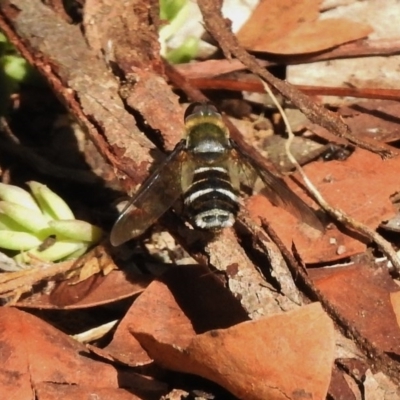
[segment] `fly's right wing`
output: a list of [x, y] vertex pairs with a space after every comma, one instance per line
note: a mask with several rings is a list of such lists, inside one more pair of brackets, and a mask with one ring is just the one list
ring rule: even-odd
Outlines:
[[186, 153], [184, 150], [185, 141], [181, 141], [166, 159], [142, 185], [137, 194], [131, 198], [128, 204], [119, 217], [111, 230], [110, 241], [113, 246], [118, 246], [131, 239], [140, 235], [170, 208], [182, 193], [182, 166], [186, 158]]
[[231, 139], [232, 148], [231, 155], [232, 164], [231, 169], [234, 173], [231, 175], [237, 175], [236, 179], [242, 184], [249, 187], [253, 186], [257, 178], [260, 177], [264, 184], [264, 186], [260, 193], [265, 195], [275, 206], [281, 207], [288, 211], [295, 216], [309, 225], [322, 232], [324, 231], [324, 226], [313, 209], [312, 209], [298, 196], [289, 188], [283, 180], [277, 177], [269, 171], [259, 167], [253, 159], [246, 153]]

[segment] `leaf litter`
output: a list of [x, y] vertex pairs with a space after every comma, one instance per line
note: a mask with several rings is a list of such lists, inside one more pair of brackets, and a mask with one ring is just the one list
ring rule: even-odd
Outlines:
[[[5, 378], [1, 385], [2, 392], [18, 398], [55, 398], [61, 394], [78, 399], [95, 392], [99, 398], [159, 398], [167, 393], [167, 385], [145, 375], [138, 375], [134, 368], [150, 371], [155, 364], [168, 370], [197, 375], [217, 383], [237, 397], [245, 399], [295, 399], [307, 397], [324, 399], [328, 393], [332, 399], [342, 398], [340, 393], [359, 395], [361, 386], [368, 396], [397, 396], [392, 382], [399, 382], [399, 369], [394, 356], [398, 354], [399, 326], [398, 286], [389, 274], [386, 262], [354, 262], [355, 257], [374, 250], [367, 241], [342, 227], [331, 226], [322, 234], [303, 225], [258, 194], [246, 200], [246, 208], [256, 221], [260, 216], [269, 222], [287, 249], [294, 249], [313, 285], [311, 293], [306, 292], [295, 274], [291, 287], [280, 275], [290, 276], [282, 264], [291, 262], [284, 256], [277, 257], [258, 227], [243, 219], [243, 231], [226, 232], [219, 241], [203, 246], [190, 238], [179, 224], [169, 227], [193, 259], [215, 268], [211, 271], [203, 267], [191, 265], [177, 267], [172, 264], [167, 272], [155, 279], [122, 271], [113, 271], [104, 276], [98, 274], [100, 260], [92, 259], [96, 275], [79, 283], [76, 277], [41, 292], [36, 284], [53, 278], [54, 273], [14, 286], [26, 294], [18, 305], [36, 308], [88, 308], [138, 296], [131, 306], [125, 306], [124, 315], [108, 343], [85, 347], [36, 317], [13, 308], [2, 307], [3, 370], [9, 375], [18, 371], [18, 385], [12, 385]], [[304, 168], [307, 175], [328, 201], [373, 229], [396, 213], [390, 198], [400, 190], [397, 182], [398, 158], [382, 160], [379, 155], [357, 148], [346, 161], [314, 161]], [[247, 49], [288, 55], [319, 51], [366, 36], [371, 30], [368, 24], [336, 20], [333, 27], [329, 20], [318, 21], [320, 2], [310, 0], [301, 4], [292, 1], [271, 3], [277, 18], [267, 23], [271, 31], [258, 29], [255, 19], [268, 14], [257, 10], [238, 36]], [[83, 94], [91, 86], [75, 80], [68, 83], [77, 96], [69, 97], [59, 81], [55, 87], [64, 101], [87, 128], [99, 151], [120, 174], [129, 172], [123, 186], [129, 192], [147, 173], [154, 147], [136, 128], [131, 115], [124, 113], [124, 107], [113, 103], [115, 85], [104, 81], [87, 70], [86, 76], [108, 88], [107, 93], [92, 94], [117, 123], [124, 135], [116, 134], [106, 118]], [[164, 81], [158, 83], [161, 61], [157, 58], [157, 43], [145, 49], [131, 37], [122, 42], [121, 30], [114, 31], [104, 17], [101, 21], [102, 30], [91, 32], [91, 42], [98, 51], [106, 44], [101, 35], [112, 37], [116, 46], [115, 61], [123, 71], [132, 73], [141, 82], [126, 103], [163, 135], [165, 148], [171, 148], [179, 135], [175, 127], [182, 123], [178, 117], [167, 126], [162, 125], [166, 115], [183, 115], [176, 98]], [[395, 114], [395, 104], [371, 102], [364, 105], [369, 114], [354, 114], [354, 108], [342, 109], [354, 133], [361, 130], [362, 140], [370, 138], [367, 130], [374, 126], [374, 139], [396, 142], [396, 121], [384, 115]], [[355, 352], [338, 359], [338, 329], [350, 338], [362, 355]], [[233, 49], [223, 42], [206, 11], [211, 9], [210, 2], [199, 1], [209, 30], [227, 55]], [[33, 11], [24, 0], [11, 0], [21, 11], [21, 18], [45, 11], [39, 6]], [[36, 52], [47, 53], [33, 39], [28, 27], [20, 35], [31, 41], [30, 55], [37, 64]], [[0, 23], [5, 15], [11, 30], [18, 25], [18, 19], [9, 18], [7, 5], [0, 6]], [[150, 19], [139, 13], [137, 20], [128, 15], [126, 21], [143, 29]], [[312, 202], [292, 178], [285, 178], [290, 187], [312, 206]], [[278, 83], [278, 90], [286, 90], [286, 96], [301, 103], [300, 97]], [[83, 38], [80, 32], [65, 30], [80, 46]], [[58, 73], [67, 81], [68, 61]], [[127, 131], [135, 132], [134, 147], [125, 136]], [[42, 72], [51, 82], [52, 68], [42, 68]], [[252, 64], [238, 52], [237, 56], [252, 71]], [[51, 58], [56, 65], [61, 59], [59, 53], [53, 52]], [[123, 250], [112, 255], [122, 265]], [[34, 346], [25, 347], [27, 331]], [[129, 42], [139, 52], [128, 55]], [[344, 259], [350, 265], [339, 267], [334, 263]], [[56, 272], [67, 277], [69, 266]], [[116, 152], [111, 156], [103, 137]], [[243, 43], [244, 31], [253, 44]], [[358, 374], [345, 366], [357, 365]], [[87, 351], [90, 347], [97, 350], [96, 357]], [[315, 298], [323, 298], [324, 310]], [[143, 265], [142, 254], [134, 260]], [[50, 29], [63, 29], [63, 22]], [[92, 17], [102, 9], [92, 8]], [[56, 16], [54, 12], [45, 16], [51, 20]], [[291, 13], [281, 11], [283, 7], [290, 7]], [[109, 256], [111, 252], [107, 247], [103, 256]], [[329, 264], [330, 268], [320, 268], [320, 264]], [[157, 37], [152, 30], [147, 37]], [[385, 120], [380, 128], [375, 123]], [[377, 153], [388, 155], [382, 148]], [[21, 45], [18, 35], [13, 38]], [[264, 297], [266, 290], [273, 294]]]
[[[2, 380], [1, 385], [3, 398], [28, 399], [49, 399], [47, 391], [53, 392], [55, 386], [65, 386], [66, 392], [74, 392], [78, 397], [90, 390], [95, 394], [98, 389], [99, 394], [105, 398], [102, 392], [107, 392], [113, 399], [120, 395], [127, 399], [140, 399], [129, 391], [142, 392], [146, 397], [146, 390], [154, 390], [156, 386], [149, 381], [146, 389], [146, 378], [131, 372], [125, 376], [125, 386], [128, 390], [120, 388], [119, 383], [121, 371], [112, 366], [102, 362], [91, 359], [88, 350], [82, 345], [43, 321], [29, 314], [14, 308], [1, 308], [2, 372]], [[159, 394], [165, 389], [160, 383]], [[25, 339], [29, 331], [29, 342]]]
[[[255, 321], [238, 323], [238, 319], [243, 320], [245, 316], [233, 297], [229, 300], [228, 292], [221, 297], [210, 282], [212, 277], [202, 277], [203, 270], [190, 270], [181, 269], [181, 274], [185, 275], [186, 292], [176, 284], [176, 273], [171, 272], [164, 282], [154, 282], [132, 307], [135, 316], [132, 320], [129, 329], [154, 360], [165, 367], [178, 371], [200, 375], [220, 384], [241, 398], [256, 399], [274, 398], [283, 399], [299, 390], [303, 390], [319, 399], [329, 384], [334, 347], [333, 324], [318, 303], [287, 313], [259, 319]], [[307, 358], [310, 364], [302, 372], [298, 370], [298, 363]], [[211, 308], [204, 304], [204, 299], [215, 306]], [[198, 312], [202, 309], [207, 310], [207, 316]], [[310, 375], [314, 378], [312, 383], [308, 385]], [[302, 353], [302, 349], [307, 349], [307, 356]], [[226, 313], [227, 308], [231, 310], [230, 317]], [[280, 372], [283, 368], [286, 372], [284, 377]], [[183, 311], [180, 305], [180, 301], [185, 306]], [[311, 343], [313, 354], [309, 353]], [[181, 297], [189, 297], [188, 301]], [[224, 290], [221, 285], [219, 291]]]
[[[398, 157], [384, 161], [379, 156], [357, 149], [353, 155], [347, 161], [334, 161], [328, 162], [318, 161], [304, 167], [305, 172], [321, 193], [330, 203], [343, 210], [356, 219], [375, 229], [384, 221], [395, 215], [395, 209], [390, 198], [399, 191], [396, 178], [396, 171], [400, 166]], [[368, 243], [363, 243], [359, 237], [353, 238], [348, 234], [341, 233], [335, 226], [328, 230], [323, 236], [299, 223], [289, 214], [281, 212], [278, 216], [274, 211], [274, 207], [262, 196], [258, 195], [248, 199], [248, 209], [253, 216], [266, 218], [278, 232], [286, 246], [290, 247], [293, 240], [304, 262], [313, 263], [338, 260], [365, 251]], [[294, 190], [301, 194], [298, 188], [288, 181]]]

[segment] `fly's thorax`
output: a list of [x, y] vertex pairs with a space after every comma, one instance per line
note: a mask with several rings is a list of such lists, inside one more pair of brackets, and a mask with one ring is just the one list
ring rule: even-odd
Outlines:
[[202, 122], [187, 129], [186, 144], [187, 150], [197, 157], [208, 159], [212, 158], [212, 154], [215, 154], [216, 158], [218, 154], [223, 155], [230, 151], [231, 146], [226, 132], [226, 128], [212, 122]]

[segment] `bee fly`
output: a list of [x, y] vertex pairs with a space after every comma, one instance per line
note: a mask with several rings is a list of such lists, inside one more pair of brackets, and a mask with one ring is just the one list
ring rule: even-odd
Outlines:
[[239, 210], [239, 192], [242, 185], [252, 189], [257, 178], [261, 178], [265, 185], [264, 192], [274, 205], [282, 206], [309, 224], [320, 229], [321, 224], [314, 212], [280, 179], [268, 171], [259, 169], [250, 156], [244, 153], [229, 136], [229, 130], [225, 125], [220, 114], [214, 106], [207, 103], [194, 103], [187, 108], [185, 115], [186, 134], [167, 158], [143, 184], [136, 195], [132, 198], [117, 220], [111, 232], [110, 242], [116, 246], [140, 235], [171, 207], [181, 195], [182, 196], [184, 213], [188, 220], [195, 228], [212, 231], [217, 231], [233, 225]]

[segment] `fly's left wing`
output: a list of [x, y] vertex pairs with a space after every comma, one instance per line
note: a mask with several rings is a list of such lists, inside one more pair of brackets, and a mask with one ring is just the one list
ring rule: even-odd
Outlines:
[[112, 245], [117, 246], [122, 244], [127, 241], [140, 235], [170, 208], [182, 193], [182, 166], [185, 162], [186, 154], [184, 150], [184, 141], [181, 141], [166, 159], [142, 185], [138, 192], [130, 201], [117, 220], [112, 229], [110, 237], [110, 241]]
[[257, 178], [260, 177], [265, 186], [261, 191], [274, 205], [283, 208], [299, 219], [318, 230], [323, 231], [324, 227], [314, 210], [307, 205], [304, 201], [291, 190], [283, 180], [277, 177], [269, 171], [259, 167], [255, 161], [246, 153], [231, 139], [232, 149], [231, 170], [233, 174], [237, 176], [237, 180], [242, 184], [252, 189]]

